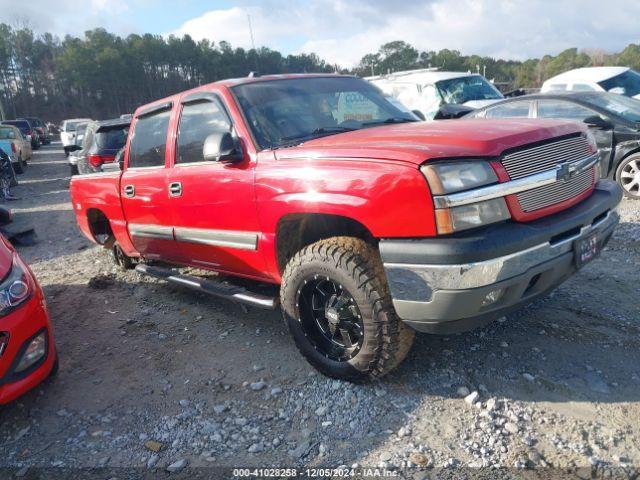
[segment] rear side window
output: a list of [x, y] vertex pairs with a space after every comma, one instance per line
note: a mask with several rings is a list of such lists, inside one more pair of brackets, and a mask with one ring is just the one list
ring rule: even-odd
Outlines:
[[135, 125], [134, 135], [131, 139], [128, 168], [164, 166], [165, 162], [165, 154], [166, 140], [171, 110], [165, 110], [160, 112], [146, 116], [138, 118]]
[[96, 133], [96, 142], [97, 146], [101, 149], [118, 149], [122, 148], [125, 144], [127, 135], [127, 131], [123, 129], [117, 129], [111, 130]]
[[511, 102], [487, 109], [485, 117], [488, 118], [528, 118], [529, 112], [530, 102]]
[[580, 121], [595, 114], [595, 112], [589, 109], [567, 101], [559, 100], [540, 100], [538, 103], [538, 118], [546, 118], [569, 119]]
[[231, 128], [231, 124], [226, 114], [217, 102], [211, 101], [204, 101], [196, 103], [184, 104], [181, 116], [178, 134], [176, 163], [188, 163], [204, 161], [203, 154], [203, 148], [204, 142], [208, 135], [218, 132], [229, 132]]

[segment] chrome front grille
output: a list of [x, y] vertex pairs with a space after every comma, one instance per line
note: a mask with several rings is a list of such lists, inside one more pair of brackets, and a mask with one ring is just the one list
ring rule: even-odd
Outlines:
[[566, 182], [558, 182], [540, 187], [520, 193], [516, 195], [520, 204], [521, 209], [525, 212], [530, 212], [558, 203], [568, 200], [579, 195], [589, 189], [593, 183], [593, 168], [578, 174], [570, 180]]
[[502, 160], [502, 164], [512, 180], [513, 180], [554, 168], [557, 164], [565, 162], [572, 162], [583, 159], [591, 154], [586, 137], [582, 136], [566, 138], [534, 147], [522, 149], [504, 156]]
[[[585, 136], [581, 135], [562, 139], [529, 148], [522, 149], [503, 156], [502, 164], [512, 181], [525, 177], [554, 169], [559, 164], [567, 162], [575, 162], [584, 159], [592, 154], [588, 141]], [[570, 199], [579, 195], [589, 189], [594, 184], [594, 169], [591, 168], [576, 175], [568, 181], [561, 181], [516, 194], [522, 211], [529, 212], [550, 206]]]

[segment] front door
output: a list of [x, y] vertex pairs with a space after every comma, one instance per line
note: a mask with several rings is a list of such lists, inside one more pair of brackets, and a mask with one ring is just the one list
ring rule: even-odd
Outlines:
[[174, 163], [169, 180], [175, 237], [178, 244], [182, 263], [234, 274], [264, 279], [265, 264], [259, 249], [260, 231], [255, 201], [254, 184], [254, 163], [245, 152], [245, 160], [233, 164], [215, 161], [205, 161], [203, 157], [203, 146], [206, 138], [213, 133], [234, 131], [231, 121], [220, 99], [213, 92], [203, 92], [183, 97], [175, 147]]
[[[567, 119], [581, 122], [590, 116], [599, 115], [599, 113], [584, 106], [563, 100], [550, 99], [548, 100], [538, 100], [537, 105], [537, 118], [556, 118]], [[601, 171], [606, 176], [611, 162], [611, 158], [613, 151], [613, 130], [594, 127], [589, 128], [595, 137], [600, 157], [600, 165]]]
[[170, 208], [168, 190], [168, 170], [165, 165], [166, 142], [172, 108], [168, 107], [137, 117], [130, 141], [129, 151], [120, 185], [122, 204], [131, 240], [139, 253], [146, 258], [161, 258], [168, 261], [176, 261], [176, 244], [173, 237], [172, 216]]

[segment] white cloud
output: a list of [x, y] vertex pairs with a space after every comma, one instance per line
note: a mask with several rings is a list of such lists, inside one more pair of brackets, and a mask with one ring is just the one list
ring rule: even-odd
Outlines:
[[127, 14], [130, 10], [127, 0], [89, 0], [85, 2], [81, 2], [74, 0], [58, 0], [54, 2], [50, 0], [30, 0], [17, 6], [17, 0], [0, 0], [0, 21], [15, 27], [27, 27], [38, 33], [48, 32], [63, 37], [67, 34], [79, 35], [90, 29], [102, 27], [115, 34], [126, 34], [136, 31], [136, 26], [127, 19]]
[[290, 0], [266, 0], [258, 4], [253, 0], [229, 9], [212, 11], [186, 22], [172, 33], [188, 33], [197, 39], [208, 38], [215, 41], [226, 40], [236, 46], [251, 47], [247, 18], [250, 12], [256, 45], [296, 52], [315, 52], [328, 61], [351, 67], [366, 53], [375, 52], [381, 44], [394, 40], [405, 40], [421, 50], [457, 49], [466, 54], [474, 53], [502, 58], [521, 59], [540, 56], [547, 53], [556, 54], [566, 48], [599, 48], [610, 51], [620, 50], [629, 43], [640, 41], [637, 24], [640, 13], [640, 2], [609, 0], [605, 8], [600, 0], [558, 0], [553, 2], [538, 0], [441, 0], [390, 2], [379, 0], [309, 0], [305, 2]]

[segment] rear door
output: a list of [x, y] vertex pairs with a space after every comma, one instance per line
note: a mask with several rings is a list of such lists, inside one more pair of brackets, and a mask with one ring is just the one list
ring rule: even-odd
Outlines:
[[168, 171], [166, 167], [167, 136], [170, 128], [171, 110], [172, 104], [168, 103], [160, 106], [153, 107], [137, 117], [133, 126], [133, 131], [125, 161], [125, 169], [122, 175], [120, 185], [120, 195], [130, 237], [137, 251], [146, 258], [174, 261], [176, 257], [176, 245], [173, 237], [172, 218], [167, 187], [168, 183]]
[[259, 229], [254, 190], [254, 163], [246, 151], [244, 160], [233, 164], [214, 161], [205, 161], [203, 157], [203, 147], [206, 137], [216, 132], [233, 132], [233, 124], [221, 99], [214, 92], [200, 92], [184, 96], [180, 107], [180, 117], [175, 144], [175, 162], [170, 174], [170, 200], [175, 228], [175, 237], [178, 244], [182, 263], [257, 278], [264, 277], [265, 266], [263, 257], [258, 252]]

